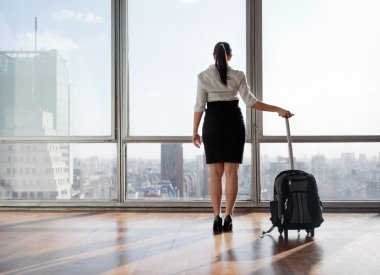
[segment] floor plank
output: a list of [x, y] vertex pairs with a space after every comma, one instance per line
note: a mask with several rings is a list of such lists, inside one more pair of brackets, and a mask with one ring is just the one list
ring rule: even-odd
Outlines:
[[259, 233], [270, 226], [269, 213], [242, 213], [234, 215], [234, 231], [214, 236], [211, 230], [212, 218], [208, 213], [173, 213], [91, 212], [87, 213], [71, 212], [0, 212], [0, 274], [7, 274], [379, 274], [380, 266], [380, 214], [324, 214], [325, 222], [317, 229], [314, 239], [307, 238], [305, 232], [290, 231], [288, 240], [281, 239], [276, 231], [260, 239]]

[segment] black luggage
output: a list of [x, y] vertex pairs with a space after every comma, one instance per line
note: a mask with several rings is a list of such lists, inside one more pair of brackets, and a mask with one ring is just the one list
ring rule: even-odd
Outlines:
[[313, 237], [315, 228], [319, 227], [323, 221], [322, 212], [322, 204], [319, 197], [316, 181], [313, 175], [300, 170], [294, 170], [293, 152], [292, 151], [291, 139], [288, 119], [286, 118], [287, 135], [289, 151], [289, 158], [291, 169], [284, 171], [277, 175], [274, 184], [274, 196], [270, 204], [272, 227], [267, 231], [262, 231], [261, 237], [270, 232], [277, 226], [281, 236], [284, 231], [284, 237], [288, 239], [288, 230], [306, 230], [308, 236]]

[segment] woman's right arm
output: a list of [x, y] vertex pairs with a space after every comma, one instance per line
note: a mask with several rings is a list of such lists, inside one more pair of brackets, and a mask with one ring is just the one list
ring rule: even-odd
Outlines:
[[207, 93], [205, 89], [203, 87], [200, 79], [200, 75], [198, 75], [197, 90], [196, 102], [195, 105], [194, 110], [193, 131], [193, 135], [192, 139], [193, 143], [196, 147], [200, 148], [201, 144], [201, 138], [199, 134], [198, 135], [198, 130], [201, 119], [205, 110], [205, 106], [207, 99]]
[[194, 145], [199, 148], [200, 148], [201, 144], [201, 138], [199, 134], [198, 135], [198, 130], [201, 119], [203, 115], [203, 112], [194, 112], [193, 132], [192, 140]]

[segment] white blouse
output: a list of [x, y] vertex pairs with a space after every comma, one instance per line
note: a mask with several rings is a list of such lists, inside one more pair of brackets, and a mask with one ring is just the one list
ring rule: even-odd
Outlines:
[[205, 109], [206, 102], [221, 101], [227, 101], [238, 100], [237, 91], [245, 103], [248, 107], [252, 107], [257, 100], [250, 90], [245, 75], [242, 71], [235, 70], [229, 67], [227, 75], [227, 87], [221, 81], [219, 73], [214, 64], [209, 67], [209, 68], [199, 74], [198, 75], [197, 95], [194, 110], [196, 112], [203, 112]]

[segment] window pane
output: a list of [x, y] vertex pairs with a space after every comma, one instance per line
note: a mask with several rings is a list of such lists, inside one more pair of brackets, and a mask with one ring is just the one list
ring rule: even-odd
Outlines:
[[0, 144], [0, 199], [5, 200], [82, 200], [113, 200], [117, 198], [116, 181], [116, 144], [81, 144], [46, 143], [22, 144], [18, 143], [16, 144]]
[[[314, 175], [318, 185], [320, 196], [322, 200], [380, 200], [380, 143], [314, 143], [304, 144], [294, 143], [293, 147], [295, 162], [295, 169], [303, 170]], [[273, 200], [273, 186], [276, 175], [282, 171], [289, 169], [287, 144], [260, 144], [261, 196], [261, 200]]]
[[197, 74], [206, 69], [209, 65], [215, 63], [212, 54], [215, 44], [220, 41], [228, 41], [232, 47], [233, 57], [230, 64], [236, 69], [246, 71], [246, 19], [245, 0], [212, 0], [196, 1], [174, 0], [129, 0], [128, 5], [128, 25], [129, 99], [129, 127], [131, 135], [155, 135], [159, 136], [176, 135], [191, 135], [197, 83]]
[[[263, 96], [265, 101], [288, 108], [295, 113], [293, 127], [293, 134], [299, 135], [378, 135], [380, 130], [378, 101], [380, 103], [380, 50], [380, 39], [378, 28], [380, 21], [378, 14], [380, 7], [380, 2], [375, 0], [356, 1], [352, 0], [341, 0], [331, 1], [327, 0], [291, 1], [269, 0], [263, 1]], [[282, 122], [275, 115], [266, 113], [264, 117], [264, 134], [269, 135], [284, 135]]]
[[59, 136], [82, 135], [111, 135], [111, 2], [103, 0], [85, 0], [49, 1], [37, 0], [29, 1], [0, 1], [0, 136]]
[[[152, 144], [133, 143], [127, 145], [127, 198], [131, 200], [135, 199], [146, 200], [210, 200], [209, 189], [209, 174], [204, 155], [203, 150], [197, 150], [193, 144], [182, 144], [174, 143]], [[239, 167], [239, 187], [238, 200], [249, 200], [251, 197], [251, 145], [246, 142], [245, 147], [243, 164]], [[225, 185], [225, 181], [223, 178], [223, 189]]]

